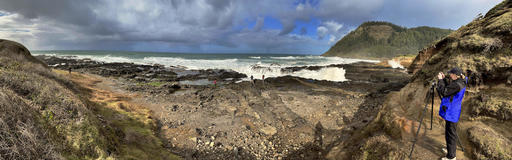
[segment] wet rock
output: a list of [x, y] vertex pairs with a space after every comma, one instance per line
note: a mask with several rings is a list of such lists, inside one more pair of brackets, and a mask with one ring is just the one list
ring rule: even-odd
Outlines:
[[164, 84], [160, 87], [162, 88], [175, 89], [181, 89], [182, 87], [180, 85], [176, 84]]

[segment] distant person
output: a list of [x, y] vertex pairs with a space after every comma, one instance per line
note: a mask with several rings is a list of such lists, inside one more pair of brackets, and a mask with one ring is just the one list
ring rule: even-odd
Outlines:
[[262, 75], [262, 80], [263, 86], [265, 83], [265, 77], [266, 76]]
[[71, 75], [72, 68], [69, 66], [68, 69], [69, 74]]
[[255, 82], [253, 75], [251, 75], [250, 78], [252, 84], [256, 83]]
[[215, 80], [213, 82], [215, 88], [217, 85], [217, 80]]
[[449, 78], [445, 77], [444, 73], [440, 72], [438, 75], [438, 80], [437, 91], [441, 98], [441, 102], [439, 114], [445, 121], [445, 131], [446, 149], [443, 148], [443, 151], [446, 152], [446, 157], [442, 158], [442, 160], [456, 160], [456, 151], [458, 135], [457, 136], [456, 127], [457, 123], [460, 117], [462, 100], [466, 89], [467, 80], [459, 68], [453, 68], [448, 72]]

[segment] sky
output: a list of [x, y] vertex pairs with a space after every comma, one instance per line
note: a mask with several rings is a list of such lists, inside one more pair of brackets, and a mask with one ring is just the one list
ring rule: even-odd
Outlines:
[[318, 55], [326, 51], [340, 39], [363, 22], [370, 21], [386, 21], [405, 27], [430, 26], [455, 30], [471, 21], [480, 13], [484, 14], [502, 0], [0, 0], [0, 38], [18, 41], [31, 50], [107, 50], [200, 53], [285, 53]]

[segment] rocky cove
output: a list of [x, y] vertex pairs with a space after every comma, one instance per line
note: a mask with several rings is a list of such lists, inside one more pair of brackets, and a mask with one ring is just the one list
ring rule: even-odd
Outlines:
[[[363, 62], [325, 66], [285, 67], [281, 72], [294, 72], [302, 70], [318, 70], [325, 67], [336, 67], [343, 68], [349, 81], [341, 82], [323, 81], [287, 76], [251, 81], [240, 81], [248, 76], [234, 71], [217, 69], [201, 70], [189, 70], [181, 66], [146, 65], [129, 63], [105, 63], [93, 61], [89, 59], [76, 59], [47, 56], [37, 56], [35, 57], [56, 69], [69, 70], [85, 74], [97, 75], [107, 81], [111, 81], [111, 87], [122, 92], [134, 94], [133, 99], [140, 102], [153, 112], [151, 117], [159, 121], [156, 129], [166, 148], [187, 159], [323, 159], [338, 143], [351, 136], [356, 130], [364, 127], [375, 118], [387, 93], [400, 90], [408, 81], [410, 77], [404, 70], [381, 66], [374, 63]], [[215, 86], [212, 81], [218, 82]]]

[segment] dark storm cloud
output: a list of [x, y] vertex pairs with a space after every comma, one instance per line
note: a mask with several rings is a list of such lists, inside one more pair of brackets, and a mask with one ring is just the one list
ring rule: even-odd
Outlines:
[[[148, 46], [147, 50], [167, 48], [171, 51], [175, 48], [192, 51], [203, 46], [216, 46], [220, 48], [251, 51], [262, 48], [280, 50], [288, 49], [292, 51], [294, 46], [301, 49], [316, 48], [318, 53], [326, 50], [332, 43], [363, 22], [371, 20], [384, 20], [410, 27], [425, 25], [456, 29], [472, 20], [479, 13], [484, 12], [496, 4], [499, 0], [433, 0], [429, 1], [415, 0], [328, 0], [309, 1], [269, 0], [151, 0], [144, 1], [131, 0], [86, 0], [82, 1], [68, 0], [2, 0], [0, 4], [0, 25], [2, 29], [0, 33], [0, 38], [9, 38], [20, 41], [35, 49], [58, 49], [69, 48], [92, 49], [131, 49], [135, 48], [144, 50], [144, 46]], [[305, 28], [296, 29], [298, 21], [308, 24], [311, 19], [318, 19], [319, 23], [311, 24], [313, 28], [317, 28], [316, 35], [308, 35]], [[278, 20], [283, 28], [264, 28], [268, 25], [263, 17], [270, 17]], [[248, 20], [255, 22], [253, 28], [248, 28]]]
[[113, 34], [119, 31], [115, 22], [103, 21], [96, 16], [92, 11], [93, 7], [100, 5], [99, 1], [95, 0], [80, 1], [58, 0], [17, 0], [13, 1], [0, 1], [0, 9], [12, 13], [16, 13], [21, 15], [27, 19], [40, 19], [44, 21], [55, 21], [60, 26], [53, 26], [55, 27], [78, 28], [82, 31], [97, 34]]
[[16, 0], [14, 1], [0, 1], [0, 5], [2, 10], [14, 13], [20, 14], [29, 19], [33, 19], [41, 17], [50, 17], [74, 24], [86, 24], [93, 20], [94, 18], [89, 9], [90, 5], [98, 1], [93, 0], [89, 1], [81, 1], [81, 3], [75, 3], [78, 1], [58, 0]]

